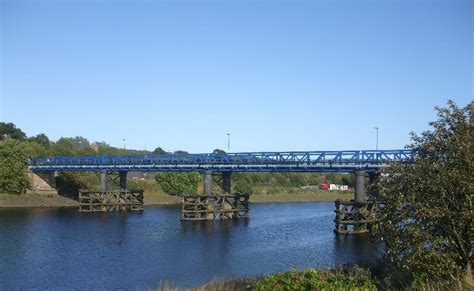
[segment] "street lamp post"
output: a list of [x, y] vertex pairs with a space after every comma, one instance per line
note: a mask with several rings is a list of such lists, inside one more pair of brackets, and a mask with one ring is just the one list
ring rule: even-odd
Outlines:
[[125, 143], [126, 139], [123, 139], [123, 143], [125, 144], [123, 146], [124, 152], [126, 148]]
[[377, 127], [375, 127], [376, 133], [376, 150], [378, 150], [378, 146], [379, 132], [379, 128]]
[[230, 150], [230, 135], [231, 134], [227, 133], [228, 141], [228, 153]]

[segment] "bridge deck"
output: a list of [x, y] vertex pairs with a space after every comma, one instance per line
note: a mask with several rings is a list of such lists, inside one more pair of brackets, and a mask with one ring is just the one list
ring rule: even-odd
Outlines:
[[413, 152], [409, 150], [375, 150], [361, 151], [354, 150], [350, 151], [320, 151], [298, 152], [257, 152], [235, 153], [187, 154], [141, 155], [107, 156], [77, 156], [61, 157], [55, 156], [30, 158], [30, 170], [37, 172], [50, 171], [173, 171], [179, 172], [212, 170], [210, 171], [261, 172], [352, 172], [358, 170], [375, 171], [381, 168], [389, 167], [391, 162], [399, 161], [404, 162], [412, 158]]

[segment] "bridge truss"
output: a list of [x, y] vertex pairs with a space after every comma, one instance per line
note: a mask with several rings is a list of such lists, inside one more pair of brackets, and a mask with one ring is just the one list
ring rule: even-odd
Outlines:
[[141, 155], [106, 156], [69, 156], [65, 157], [55, 156], [31, 158], [29, 164], [31, 170], [35, 172], [60, 171], [170, 171], [179, 172], [202, 171], [237, 172], [334, 172], [345, 173], [357, 171], [373, 172], [389, 166], [394, 162], [409, 162], [413, 155], [412, 150], [350, 150], [348, 151], [300, 151], [278, 152], [253, 152], [231, 153], [187, 154]]

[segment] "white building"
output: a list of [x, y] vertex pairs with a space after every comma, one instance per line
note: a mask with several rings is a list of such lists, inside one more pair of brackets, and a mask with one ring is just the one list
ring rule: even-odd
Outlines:
[[330, 184], [329, 190], [346, 191], [349, 189], [348, 186], [349, 185], [344, 185]]

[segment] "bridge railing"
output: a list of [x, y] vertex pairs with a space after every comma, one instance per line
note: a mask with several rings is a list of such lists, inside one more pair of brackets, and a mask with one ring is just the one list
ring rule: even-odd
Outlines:
[[385, 164], [392, 161], [405, 161], [413, 158], [413, 152], [409, 150], [375, 150], [361, 151], [354, 150], [350, 151], [319, 151], [297, 152], [262, 152], [228, 153], [190, 154], [137, 155], [111, 156], [72, 156], [68, 157], [60, 156], [38, 157], [30, 159], [30, 167], [37, 167], [60, 166], [103, 166], [126, 165], [200, 165], [204, 164], [209, 165], [279, 165], [302, 164], [310, 165], [325, 164], [354, 165], [367, 164], [376, 165]]

